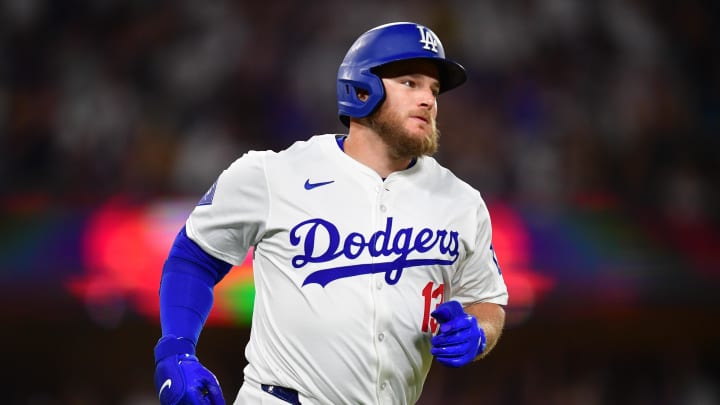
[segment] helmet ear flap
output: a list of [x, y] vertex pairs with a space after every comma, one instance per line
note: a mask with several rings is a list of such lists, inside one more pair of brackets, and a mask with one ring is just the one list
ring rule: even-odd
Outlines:
[[[350, 117], [364, 117], [370, 115], [381, 103], [385, 97], [384, 87], [380, 78], [369, 71], [361, 72], [361, 79], [356, 79], [351, 77], [345, 78], [339, 78], [337, 84], [337, 92], [340, 120], [344, 125], [349, 127]], [[368, 95], [364, 100], [360, 98], [359, 93]]]
[[[350, 108], [351, 105], [359, 105], [365, 102], [367, 100], [362, 100], [358, 97], [358, 93], [366, 90], [361, 88], [360, 90], [350, 81], [340, 79], [338, 82], [338, 87], [337, 91], [338, 103], [342, 110], [342, 105], [348, 106], [344, 109]], [[339, 117], [342, 123], [348, 128], [350, 124], [350, 117], [341, 113]]]

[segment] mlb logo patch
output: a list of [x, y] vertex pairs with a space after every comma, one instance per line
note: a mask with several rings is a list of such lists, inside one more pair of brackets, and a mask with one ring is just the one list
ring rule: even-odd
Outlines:
[[217, 180], [211, 187], [203, 196], [197, 204], [197, 206], [210, 205], [212, 204], [216, 188]]

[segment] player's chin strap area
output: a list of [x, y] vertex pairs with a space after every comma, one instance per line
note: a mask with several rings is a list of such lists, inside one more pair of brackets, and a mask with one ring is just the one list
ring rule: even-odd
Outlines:
[[295, 390], [288, 388], [276, 386], [271, 385], [261, 384], [261, 389], [266, 392], [284, 401], [294, 405], [301, 405], [298, 392]]

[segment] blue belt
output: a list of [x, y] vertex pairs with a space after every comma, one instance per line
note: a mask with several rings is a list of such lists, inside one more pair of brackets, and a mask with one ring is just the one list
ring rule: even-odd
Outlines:
[[294, 405], [301, 405], [299, 399], [299, 395], [297, 391], [289, 388], [282, 387], [270, 385], [261, 384], [261, 389], [266, 392], [284, 401]]

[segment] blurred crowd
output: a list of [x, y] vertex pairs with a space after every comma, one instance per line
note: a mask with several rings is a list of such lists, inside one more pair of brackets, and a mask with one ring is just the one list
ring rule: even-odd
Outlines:
[[[469, 72], [467, 84], [439, 98], [440, 161], [481, 191], [487, 200], [498, 199], [549, 214], [575, 207], [609, 207], [691, 228], [720, 226], [720, 3], [695, 0], [668, 2], [648, 0], [544, 0], [540, 1], [466, 0], [370, 0], [361, 2], [277, 0], [270, 1], [0, 0], [0, 202], [28, 196], [54, 202], [85, 200], [98, 201], [118, 195], [152, 198], [180, 195], [201, 197], [222, 169], [249, 149], [280, 149], [314, 134], [345, 132], [337, 116], [335, 96], [337, 67], [355, 38], [369, 28], [392, 21], [415, 21], [429, 26], [441, 37], [448, 57], [462, 63]], [[633, 397], [615, 398], [627, 372], [607, 364], [590, 365], [579, 375], [570, 369], [579, 359], [534, 357], [509, 376], [527, 391], [521, 391], [499, 376], [483, 387], [484, 403], [590, 404], [595, 403], [665, 404], [705, 404], [720, 400], [717, 386], [709, 382], [720, 370], [662, 362], [632, 374]], [[79, 390], [74, 399], [60, 400], [40, 392], [21, 404], [95, 403], [140, 404], [155, 402], [146, 368], [137, 377], [138, 396], [100, 400]], [[430, 382], [423, 404], [442, 403], [450, 394], [445, 371], [438, 371]], [[451, 403], [478, 403], [467, 394]]]
[[441, 150], [437, 157], [485, 194], [553, 211], [574, 204], [619, 204], [663, 215], [681, 222], [718, 221], [718, 131], [720, 124], [720, 67], [718, 5], [694, 0], [672, 3], [647, 0], [587, 2], [576, 0], [516, 1], [376, 1], [354, 2], [277, 0], [270, 2], [232, 1], [83, 1], [1, 0], [0, 5], [0, 196], [24, 194], [96, 198], [119, 193], [146, 195], [182, 194], [201, 195], [222, 168], [248, 149], [278, 149], [317, 133], [344, 132], [336, 116], [335, 79], [338, 65], [354, 39], [368, 28], [391, 21], [412, 20], [431, 26], [443, 40], [448, 56], [463, 63], [469, 71], [469, 83], [440, 99]]

